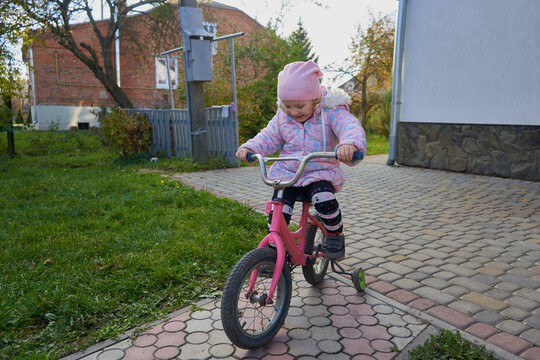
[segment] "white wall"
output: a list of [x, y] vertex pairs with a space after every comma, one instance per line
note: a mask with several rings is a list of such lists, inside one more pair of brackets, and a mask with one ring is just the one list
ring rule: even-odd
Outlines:
[[79, 122], [88, 122], [90, 127], [95, 127], [100, 126], [96, 116], [90, 111], [96, 108], [92, 107], [84, 106], [63, 106], [37, 105], [37, 118], [35, 112], [35, 108], [31, 106], [32, 114], [32, 119], [37, 120], [35, 127], [38, 130], [48, 130], [53, 123], [58, 125], [58, 130], [69, 130], [71, 126], [77, 127]]
[[540, 125], [540, 0], [408, 0], [405, 34], [400, 121], [410, 122], [521, 125]]

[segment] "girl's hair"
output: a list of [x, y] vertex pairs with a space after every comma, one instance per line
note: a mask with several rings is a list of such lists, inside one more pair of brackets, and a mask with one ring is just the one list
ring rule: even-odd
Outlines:
[[[322, 99], [320, 96], [319, 98], [311, 100], [313, 101], [313, 112], [315, 113], [318, 109], [321, 103]], [[283, 111], [285, 111], [282, 101], [278, 99], [277, 104], [279, 109], [280, 109]]]

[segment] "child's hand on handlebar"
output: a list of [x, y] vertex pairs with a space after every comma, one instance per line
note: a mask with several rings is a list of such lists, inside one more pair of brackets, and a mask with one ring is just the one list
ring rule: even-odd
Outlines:
[[249, 153], [253, 153], [253, 151], [249, 149], [243, 147], [239, 147], [237, 151], [235, 156], [244, 162], [248, 162], [247, 158], [246, 158]]
[[359, 150], [353, 145], [349, 144], [344, 144], [339, 146], [336, 152], [337, 159], [344, 163], [348, 163], [349, 164], [353, 162], [353, 154]]

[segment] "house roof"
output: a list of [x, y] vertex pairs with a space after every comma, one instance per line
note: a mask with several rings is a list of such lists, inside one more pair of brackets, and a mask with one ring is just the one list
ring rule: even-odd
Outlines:
[[[204, 1], [197, 1], [198, 5], [200, 5], [208, 7], [212, 7], [231, 10], [233, 11], [237, 11], [242, 13], [256, 23], [263, 27], [258, 21], [242, 10], [236, 7], [228, 5], [215, 1], [206, 2]], [[80, 25], [87, 24], [90, 22], [87, 20], [76, 21], [70, 22], [71, 25]], [[168, 0], [169, 4], [174, 5], [178, 5], [181, 0]], [[109, 21], [109, 18], [105, 18], [101, 19], [95, 19], [96, 23], [104, 21]], [[139, 16], [141, 12], [134, 14], [128, 16]], [[152, 11], [150, 10], [142, 11], [147, 12]]]
[[[220, 8], [227, 9], [240, 12], [261, 26], [262, 26], [258, 21], [242, 10], [238, 8], [215, 1], [206, 2], [202, 2], [198, 1], [199, 4], [204, 6]], [[172, 0], [177, 2], [179, 0]]]

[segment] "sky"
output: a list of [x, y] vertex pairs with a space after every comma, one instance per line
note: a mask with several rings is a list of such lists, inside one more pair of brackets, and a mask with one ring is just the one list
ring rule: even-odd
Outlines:
[[[315, 54], [319, 56], [319, 64], [324, 74], [322, 81], [325, 86], [336, 86], [346, 81], [345, 77], [335, 79], [336, 74], [328, 70], [335, 69], [335, 65], [345, 65], [345, 60], [349, 55], [349, 47], [353, 36], [357, 31], [357, 25], [366, 30], [370, 23], [370, 12], [377, 17], [389, 14], [395, 20], [399, 0], [215, 0], [218, 2], [235, 7], [243, 11], [263, 25], [267, 25], [269, 21], [274, 21], [279, 15], [282, 3], [288, 3], [285, 13], [278, 27], [278, 33], [285, 38], [298, 28], [298, 23], [301, 19], [304, 28], [307, 32]], [[101, 8], [100, 3], [104, 0], [92, 0], [94, 4], [94, 16], [101, 18]]]
[[[370, 23], [370, 12], [377, 17], [387, 15], [395, 19], [399, 2], [394, 0], [284, 0], [291, 3], [278, 30], [278, 34], [285, 37], [298, 28], [300, 18], [313, 47], [313, 52], [319, 56], [319, 65], [325, 74], [323, 78], [323, 85], [336, 85], [343, 82], [343, 78], [334, 80], [335, 74], [327, 70], [335, 67], [331, 64], [344, 65], [346, 59], [349, 55], [349, 47], [353, 36], [357, 31], [357, 25], [366, 30]], [[278, 0], [217, 0], [218, 2], [235, 7], [243, 11], [264, 25], [278, 16], [282, 1]], [[315, 2], [323, 5], [318, 7]]]

